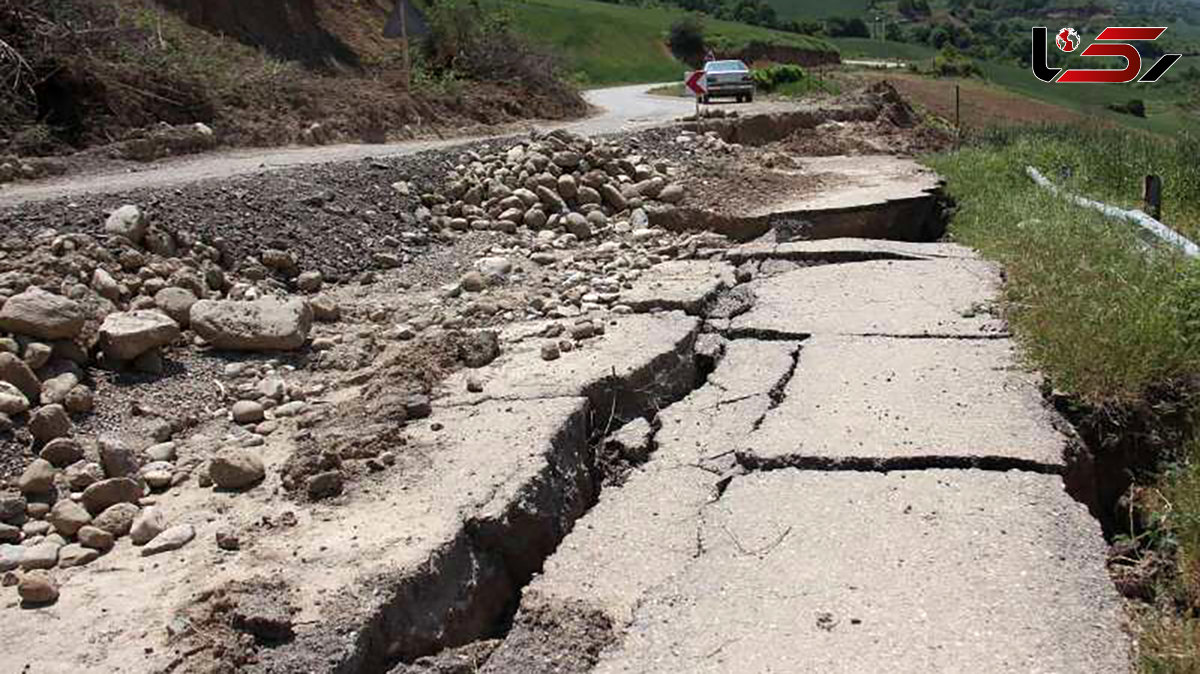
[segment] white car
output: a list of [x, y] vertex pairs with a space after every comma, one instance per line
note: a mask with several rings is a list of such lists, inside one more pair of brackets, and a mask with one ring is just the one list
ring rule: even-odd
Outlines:
[[749, 67], [743, 62], [739, 60], [708, 61], [704, 67], [707, 94], [702, 98], [702, 102], [708, 103], [710, 99], [717, 97], [730, 97], [735, 98], [737, 102], [753, 102], [755, 87]]

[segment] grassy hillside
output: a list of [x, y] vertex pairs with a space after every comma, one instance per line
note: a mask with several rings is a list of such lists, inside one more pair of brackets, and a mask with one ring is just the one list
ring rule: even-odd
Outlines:
[[[515, 0], [510, 7], [517, 28], [535, 40], [552, 45], [568, 59], [570, 69], [580, 82], [593, 85], [677, 80], [687, 67], [672, 57], [665, 45], [665, 37], [672, 23], [686, 14], [681, 10], [666, 8], [641, 8], [583, 0]], [[830, 43], [820, 39], [719, 20], [705, 19], [707, 40], [720, 50], [735, 50], [752, 42], [760, 42], [821, 51], [835, 50]]]

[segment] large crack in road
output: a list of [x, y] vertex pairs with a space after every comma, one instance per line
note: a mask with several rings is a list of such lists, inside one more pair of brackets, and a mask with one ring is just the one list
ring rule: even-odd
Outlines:
[[[656, 452], [618, 489], [606, 491], [545, 563], [545, 571], [523, 590], [520, 610], [481, 672], [846, 671], [1128, 671], [1129, 651], [1121, 605], [1104, 569], [1105, 549], [1098, 525], [1063, 488], [1073, 441], [1044, 403], [1034, 380], [1019, 369], [1013, 347], [991, 319], [970, 307], [991, 301], [998, 280], [968, 252], [938, 244], [909, 246], [905, 260], [881, 268], [870, 260], [877, 242], [847, 242], [864, 249], [848, 258], [845, 249], [808, 259], [842, 265], [807, 268], [752, 282], [759, 302], [743, 315], [708, 383], [660, 413]], [[834, 324], [820, 307], [836, 300], [852, 307]], [[865, 305], [921, 308], [881, 317]], [[893, 327], [891, 337], [874, 336], [881, 319]], [[931, 325], [950, 336], [931, 337]], [[819, 292], [837, 287], [833, 300]]]

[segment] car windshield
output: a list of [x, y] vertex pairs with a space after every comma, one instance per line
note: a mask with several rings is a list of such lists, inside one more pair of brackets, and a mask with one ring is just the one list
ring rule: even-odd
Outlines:
[[714, 61], [706, 64], [705, 69], [708, 72], [719, 72], [742, 71], [748, 70], [746, 66], [742, 61]]

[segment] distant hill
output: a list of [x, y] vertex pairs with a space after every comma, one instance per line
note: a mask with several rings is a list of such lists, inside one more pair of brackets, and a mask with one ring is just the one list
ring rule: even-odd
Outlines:
[[[646, 8], [585, 0], [512, 0], [510, 7], [517, 29], [536, 41], [551, 45], [567, 59], [569, 68], [578, 81], [588, 84], [604, 84], [676, 81], [687, 68], [670, 54], [665, 42], [671, 24], [687, 14], [684, 10], [671, 7]], [[749, 53], [762, 53], [762, 46], [769, 47], [774, 60], [793, 60], [802, 64], [809, 60], [836, 61], [838, 51], [830, 42], [819, 38], [708, 18], [704, 22], [707, 41], [722, 55], [736, 57]]]

